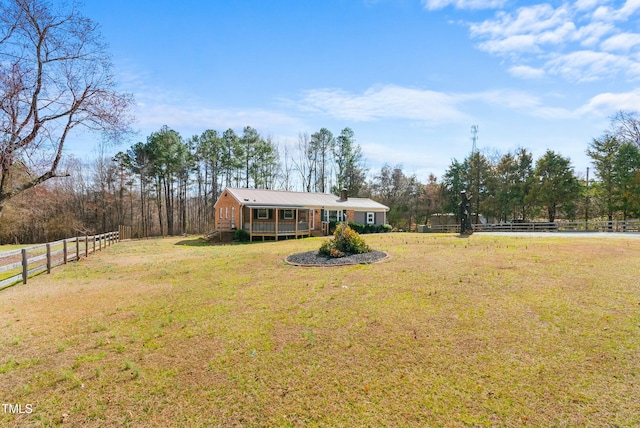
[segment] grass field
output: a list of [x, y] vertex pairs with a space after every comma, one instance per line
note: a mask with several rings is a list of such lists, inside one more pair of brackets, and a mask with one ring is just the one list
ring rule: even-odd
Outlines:
[[261, 426], [640, 426], [640, 239], [599, 239], [498, 237], [477, 234], [465, 239], [453, 235], [385, 234], [365, 237], [368, 244], [391, 255], [384, 263], [334, 268], [301, 268], [282, 262], [288, 254], [319, 248], [320, 238], [229, 246], [202, 246], [190, 238], [122, 242], [89, 257], [0, 292], [0, 401], [16, 406], [0, 408], [0, 426]]

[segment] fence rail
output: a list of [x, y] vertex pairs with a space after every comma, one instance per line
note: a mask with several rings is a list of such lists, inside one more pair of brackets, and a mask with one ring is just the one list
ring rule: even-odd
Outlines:
[[[520, 223], [518, 222], [510, 223], [480, 224], [472, 225], [475, 232], [497, 231], [502, 232], [554, 232], [558, 231], [591, 232], [640, 232], [640, 220], [619, 221], [615, 220], [614, 221], [564, 222], [536, 222]], [[432, 232], [459, 232], [460, 226], [456, 224], [451, 224], [447, 225], [438, 225], [427, 229]]]
[[45, 271], [50, 274], [52, 268], [59, 265], [78, 260], [120, 241], [121, 237], [127, 235], [120, 230], [92, 236], [88, 235], [65, 239], [44, 244], [40, 244], [20, 249], [0, 253], [0, 290], [20, 282], [26, 284], [29, 277]]

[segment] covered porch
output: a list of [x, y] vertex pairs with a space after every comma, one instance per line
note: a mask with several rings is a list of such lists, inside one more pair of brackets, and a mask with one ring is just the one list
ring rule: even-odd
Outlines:
[[251, 242], [256, 237], [260, 237], [264, 240], [269, 237], [277, 240], [282, 237], [289, 238], [296, 238], [310, 236], [313, 226], [309, 220], [314, 218], [310, 213], [310, 209], [298, 207], [246, 206], [243, 208], [244, 228], [249, 234]]

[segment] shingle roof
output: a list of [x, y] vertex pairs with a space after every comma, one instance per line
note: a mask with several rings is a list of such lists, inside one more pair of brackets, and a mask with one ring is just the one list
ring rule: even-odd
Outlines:
[[336, 195], [319, 193], [299, 192], [257, 189], [233, 188], [224, 189], [230, 193], [243, 205], [256, 207], [257, 206], [306, 207], [315, 207], [329, 209], [347, 209], [381, 211], [388, 211], [389, 207], [374, 201], [368, 198], [352, 198], [342, 201]]

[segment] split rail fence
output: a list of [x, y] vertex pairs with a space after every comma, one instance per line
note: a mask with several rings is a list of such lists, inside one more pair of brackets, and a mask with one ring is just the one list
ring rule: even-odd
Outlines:
[[[517, 222], [509, 223], [481, 224], [473, 224], [474, 232], [485, 232], [489, 231], [502, 232], [574, 232], [640, 232], [640, 220], [615, 221], [563, 222], [535, 222], [521, 223]], [[451, 224], [434, 226], [428, 229], [430, 232], [459, 232], [460, 228], [459, 224]]]
[[81, 236], [4, 252], [0, 252], [0, 290], [20, 282], [26, 285], [28, 278], [45, 271], [49, 274], [53, 267], [75, 261], [101, 250], [131, 236], [130, 228], [121, 226], [118, 231], [109, 232], [97, 235], [89, 235]]

